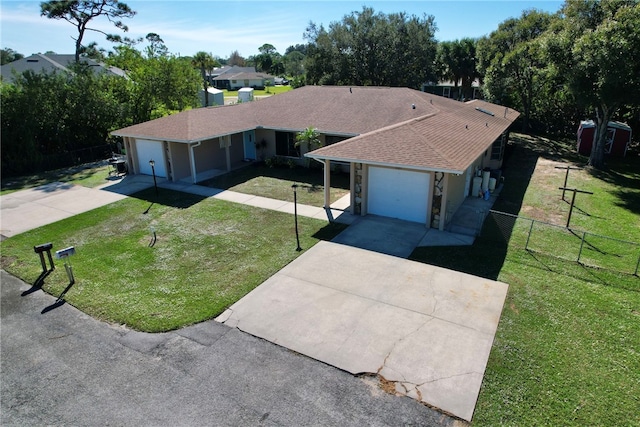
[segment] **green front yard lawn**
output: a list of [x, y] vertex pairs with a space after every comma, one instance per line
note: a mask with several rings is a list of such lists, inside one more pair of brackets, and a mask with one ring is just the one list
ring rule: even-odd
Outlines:
[[[284, 167], [276, 167], [272, 168], [258, 164], [241, 168], [226, 174], [219, 176], [200, 184], [211, 187], [218, 188], [285, 201], [293, 201], [293, 194], [292, 185], [296, 182], [299, 186], [297, 190], [297, 199], [298, 203], [319, 207], [324, 207], [324, 191], [323, 170], [315, 168], [296, 167], [292, 168]], [[349, 193], [349, 174], [336, 172], [331, 174], [331, 203], [332, 203]]]
[[[52, 242], [55, 250], [74, 245], [78, 253], [71, 258], [76, 282], [65, 296], [65, 300], [93, 317], [148, 332], [167, 331], [213, 318], [287, 264], [297, 257], [294, 222], [292, 215], [161, 189], [159, 197], [150, 189], [118, 202], [11, 238], [0, 243], [2, 268], [29, 283], [34, 283], [41, 272], [40, 260], [33, 250], [34, 245]], [[298, 221], [302, 249], [308, 249], [321, 239], [332, 239], [344, 226], [299, 216]], [[56, 270], [46, 279], [44, 289], [57, 297], [68, 286], [68, 279], [61, 261], [57, 261]], [[156, 231], [157, 241], [153, 247], [149, 246], [152, 236], [151, 227]]]

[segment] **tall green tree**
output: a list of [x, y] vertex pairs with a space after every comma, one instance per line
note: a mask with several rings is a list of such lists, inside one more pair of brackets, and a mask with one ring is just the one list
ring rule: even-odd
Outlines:
[[245, 66], [246, 61], [244, 57], [241, 56], [239, 52], [236, 50], [232, 52], [231, 53], [228, 60], [227, 59], [227, 64], [230, 66], [238, 66], [242, 67]]
[[83, 47], [82, 42], [85, 35], [86, 31], [94, 31], [104, 34], [108, 40], [120, 40], [119, 36], [106, 33], [96, 28], [89, 27], [89, 23], [95, 19], [103, 16], [117, 28], [126, 32], [129, 28], [119, 19], [133, 17], [136, 13], [127, 5], [117, 0], [52, 0], [40, 3], [41, 15], [51, 19], [64, 20], [70, 23], [76, 27], [78, 35], [75, 39], [75, 61], [79, 62]]
[[[80, 64], [71, 73], [61, 72], [47, 74], [28, 71], [17, 77], [13, 83], [0, 85], [2, 148], [2, 177], [13, 176], [76, 164], [79, 157], [85, 161], [96, 160], [86, 156], [91, 153], [99, 158], [104, 158], [109, 150], [104, 148], [108, 140], [110, 131], [129, 124], [127, 104], [122, 102], [128, 98], [127, 80], [119, 77], [96, 73]], [[95, 147], [103, 147], [96, 151]]]
[[253, 62], [257, 71], [262, 71], [271, 74], [280, 75], [284, 74], [285, 65], [284, 64], [282, 55], [278, 53], [276, 49], [273, 45], [267, 43], [258, 48], [259, 54], [251, 58], [251, 62]]
[[295, 77], [300, 76], [304, 74], [304, 62], [305, 56], [301, 51], [294, 50], [284, 55], [283, 59], [284, 65], [284, 74], [291, 77]]
[[24, 55], [17, 52], [12, 49], [8, 48], [4, 47], [6, 48], [0, 49], [0, 65], [4, 65], [13, 61], [24, 58]]
[[566, 79], [568, 89], [582, 106], [594, 112], [598, 125], [597, 137], [589, 159], [589, 165], [598, 168], [603, 168], [607, 133], [607, 124], [625, 104], [637, 104], [640, 96], [640, 3], [636, 0], [567, 0], [561, 11], [562, 19], [551, 30], [545, 39], [548, 59]]
[[139, 123], [160, 117], [169, 114], [198, 106], [198, 100], [197, 93], [202, 84], [200, 73], [192, 66], [191, 59], [171, 55], [151, 58], [146, 58], [133, 70], [129, 74], [131, 81], [131, 96], [132, 118], [134, 123]]
[[148, 33], [145, 38], [149, 44], [145, 49], [145, 53], [148, 58], [162, 56], [167, 56], [169, 53], [168, 49], [163, 40], [158, 34], [154, 33]]
[[305, 63], [308, 84], [338, 84], [404, 86], [417, 88], [424, 82], [432, 79], [435, 75], [434, 64], [436, 49], [434, 16], [425, 15], [421, 18], [404, 13], [384, 14], [375, 12], [371, 7], [363, 7], [362, 11], [345, 16], [340, 22], [332, 22], [327, 30], [322, 26], [318, 27], [313, 22], [308, 26], [304, 36], [309, 41]]
[[547, 61], [544, 56], [540, 37], [549, 27], [553, 19], [551, 14], [535, 10], [527, 10], [518, 18], [511, 18], [501, 23], [496, 31], [478, 41], [479, 70], [484, 76], [484, 82], [483, 86], [486, 98], [517, 109], [523, 113], [523, 131], [528, 131], [534, 98], [538, 92], [541, 81], [540, 77], [542, 72], [547, 66]]

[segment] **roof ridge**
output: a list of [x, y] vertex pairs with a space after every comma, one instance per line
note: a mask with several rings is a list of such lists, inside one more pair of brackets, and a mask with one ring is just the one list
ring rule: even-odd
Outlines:
[[55, 67], [63, 70], [68, 71], [68, 68], [56, 61], [44, 54], [43, 54], [37, 53], [39, 54], [35, 54], [45, 60], [51, 64]]
[[[403, 126], [410, 124], [414, 122], [419, 122], [435, 116], [442, 111], [438, 111], [421, 116], [412, 118], [401, 122], [392, 124], [375, 130], [373, 131], [364, 133], [333, 144], [330, 146], [338, 146], [356, 140], [361, 139], [368, 136], [374, 135]], [[325, 147], [320, 147], [317, 151], [321, 150]]]
[[[440, 149], [436, 146], [428, 139], [427, 139], [425, 135], [419, 132], [415, 129], [413, 127], [409, 126], [408, 128], [411, 132], [419, 137], [419, 139], [429, 146], [429, 147], [443, 159], [447, 161], [449, 164], [453, 163], [452, 159], [448, 156], [443, 153], [441, 149]], [[446, 114], [442, 115], [446, 116]], [[414, 122], [418, 122], [417, 120]]]

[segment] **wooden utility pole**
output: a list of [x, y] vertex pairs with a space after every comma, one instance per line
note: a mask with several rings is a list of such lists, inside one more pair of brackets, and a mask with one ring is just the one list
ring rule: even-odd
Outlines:
[[560, 190], [567, 191], [572, 191], [573, 193], [571, 202], [570, 207], [570, 211], [567, 219], [566, 228], [569, 228], [570, 224], [570, 222], [575, 201], [576, 193], [580, 193], [593, 195], [595, 193], [582, 190], [580, 190], [573, 188], [559, 187]]
[[[579, 167], [565, 166], [557, 166], [554, 168], [558, 169], [562, 169], [566, 170], [566, 172], [563, 187], [567, 187], [568, 178], [569, 174], [569, 170], [579, 170], [583, 169]], [[564, 202], [565, 200], [565, 191], [563, 188], [562, 199]]]

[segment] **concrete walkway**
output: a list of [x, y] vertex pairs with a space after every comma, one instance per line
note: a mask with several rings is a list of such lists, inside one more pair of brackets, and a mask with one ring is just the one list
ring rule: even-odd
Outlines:
[[216, 320], [354, 374], [376, 374], [394, 387], [396, 392], [441, 409], [465, 420], [471, 420], [508, 288], [506, 284], [400, 258], [329, 242], [319, 242], [232, 306]]
[[[106, 205], [153, 186], [153, 177], [144, 175], [133, 175], [113, 180], [95, 188], [90, 188], [57, 182], [0, 196], [0, 234], [3, 239]], [[253, 206], [293, 214], [294, 212], [294, 203], [191, 184], [175, 183], [162, 179], [157, 180], [159, 187]], [[349, 195], [332, 205], [332, 210], [300, 204], [297, 205], [298, 215], [312, 218], [349, 224], [357, 218], [340, 208], [349, 203]]]

